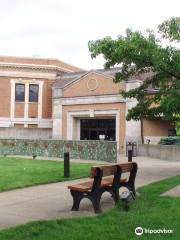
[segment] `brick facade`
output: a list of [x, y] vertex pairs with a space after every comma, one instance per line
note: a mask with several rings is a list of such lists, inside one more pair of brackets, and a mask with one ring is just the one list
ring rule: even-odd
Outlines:
[[[30, 127], [46, 128], [52, 128], [52, 87], [56, 79], [56, 76], [65, 72], [76, 72], [81, 70], [76, 67], [55, 59], [28, 58], [10, 57], [6, 57], [0, 56], [0, 127], [4, 127], [23, 126], [26, 128]], [[25, 88], [25, 98], [23, 102], [19, 102], [15, 101], [15, 87], [17, 83], [24, 84]], [[39, 87], [39, 93], [38, 102], [29, 102], [29, 88], [30, 84], [37, 84]]]
[[[142, 79], [131, 79], [130, 81], [119, 84], [114, 84], [113, 79], [116, 69], [110, 70], [84, 71], [76, 67], [55, 59], [26, 58], [10, 57], [0, 57], [0, 126], [1, 134], [9, 128], [17, 128], [17, 132], [19, 127], [26, 129], [25, 134], [29, 131], [33, 132], [34, 128], [43, 129], [48, 133], [47, 137], [69, 140], [80, 140], [80, 120], [83, 118], [91, 119], [102, 118], [106, 119], [110, 118], [115, 119], [116, 125], [116, 134], [117, 148], [119, 153], [125, 152], [125, 142], [131, 140], [136, 141], [140, 141], [140, 123], [135, 121], [127, 122], [125, 117], [128, 109], [136, 104], [134, 100], [124, 100], [119, 93], [120, 91], [136, 87], [141, 83]], [[168, 134], [168, 129], [171, 128], [170, 124], [160, 121], [156, 121], [144, 120], [144, 134], [147, 138], [157, 139]], [[15, 102], [15, 83], [20, 83], [25, 85], [25, 100], [22, 102]], [[38, 102], [30, 102], [28, 97], [30, 84], [37, 84], [39, 88]], [[48, 129], [51, 129], [51, 135]]]
[[6, 77], [1, 77], [0, 75], [0, 117], [10, 117], [10, 107], [11, 91], [10, 78]]
[[102, 95], [109, 94], [107, 95], [114, 94], [119, 94], [120, 89], [121, 90], [125, 90], [125, 84], [115, 84], [113, 83], [111, 78], [106, 77], [106, 76], [95, 73], [90, 73], [81, 79], [76, 82], [73, 83], [67, 87], [63, 90], [63, 97], [67, 97], [84, 96], [98, 95]]

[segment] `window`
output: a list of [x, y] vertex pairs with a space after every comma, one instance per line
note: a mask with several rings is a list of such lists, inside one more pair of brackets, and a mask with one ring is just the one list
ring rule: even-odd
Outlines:
[[25, 96], [25, 85], [23, 84], [16, 84], [15, 87], [15, 101], [20, 102], [24, 102]]
[[35, 84], [30, 84], [29, 87], [29, 102], [38, 102], [38, 97], [39, 89], [39, 85]]

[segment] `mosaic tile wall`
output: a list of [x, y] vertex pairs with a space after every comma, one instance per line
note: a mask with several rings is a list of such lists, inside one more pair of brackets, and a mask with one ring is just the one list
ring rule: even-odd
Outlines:
[[117, 158], [117, 147], [116, 142], [96, 141], [75, 141], [53, 140], [38, 140], [16, 139], [0, 139], [0, 155], [26, 155], [33, 156], [33, 155], [49, 157], [56, 157], [63, 158], [64, 152], [70, 152], [70, 157], [74, 159], [95, 160], [99, 161], [116, 162]]

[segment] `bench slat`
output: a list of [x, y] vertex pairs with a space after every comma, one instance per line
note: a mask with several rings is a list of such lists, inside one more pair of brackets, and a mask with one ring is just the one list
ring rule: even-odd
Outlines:
[[[87, 181], [89, 182], [85, 182], [73, 185], [68, 186], [68, 189], [75, 191], [82, 192], [90, 191], [92, 189], [93, 181]], [[113, 182], [113, 176], [111, 176], [109, 177], [103, 178], [101, 182], [101, 187], [111, 186]], [[122, 182], [126, 182], [128, 180], [125, 178], [119, 180]]]
[[104, 165], [100, 166], [96, 166], [92, 167], [90, 172], [90, 176], [92, 179], [95, 175], [96, 177], [96, 169], [97, 167], [101, 169], [102, 171], [103, 169], [103, 176], [105, 176], [114, 175], [116, 172], [116, 165]]
[[123, 173], [128, 172], [130, 172], [132, 170], [133, 166], [132, 162], [127, 163], [117, 164], [117, 166], [120, 166], [122, 170]]

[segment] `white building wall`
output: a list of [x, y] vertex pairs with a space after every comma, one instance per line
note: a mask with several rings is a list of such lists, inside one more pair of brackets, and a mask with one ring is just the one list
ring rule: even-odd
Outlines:
[[0, 138], [23, 139], [51, 139], [52, 137], [52, 129], [46, 128], [15, 128], [5, 127], [1, 128], [0, 126]]
[[53, 139], [62, 139], [62, 100], [60, 99], [54, 99], [53, 102], [53, 114], [52, 112], [53, 120], [53, 124], [52, 133]]
[[[140, 142], [141, 140], [141, 126], [140, 121], [130, 120], [131, 121], [126, 121], [126, 141], [131, 141]], [[126, 84], [126, 89], [128, 92], [131, 88], [132, 89], [139, 87], [141, 83], [141, 82], [137, 80], [135, 81], [131, 81]], [[136, 106], [137, 102], [136, 99], [127, 99], [126, 106], [126, 116], [127, 114], [129, 109], [130, 109], [135, 106]]]

